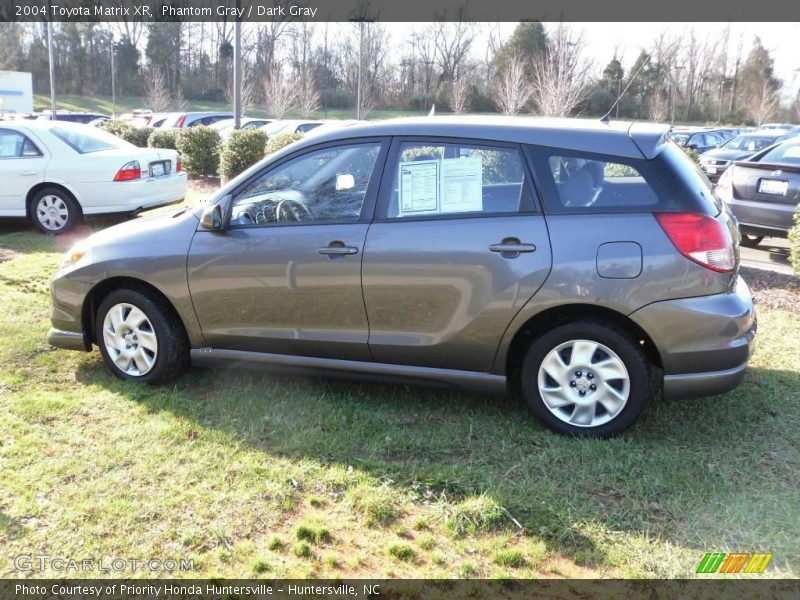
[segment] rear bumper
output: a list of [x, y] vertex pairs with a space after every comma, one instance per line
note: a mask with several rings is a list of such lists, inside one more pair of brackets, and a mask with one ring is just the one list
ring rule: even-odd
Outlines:
[[130, 213], [179, 202], [185, 198], [187, 189], [187, 177], [185, 173], [181, 172], [169, 176], [135, 181], [121, 182], [112, 182], [95, 185], [81, 196], [83, 215], [97, 215], [119, 213]]
[[757, 326], [755, 307], [747, 284], [740, 277], [732, 291], [723, 294], [658, 302], [647, 306], [632, 314], [631, 318], [650, 335], [660, 355], [664, 372], [664, 395], [673, 398], [712, 395], [730, 391], [740, 383], [754, 349]]

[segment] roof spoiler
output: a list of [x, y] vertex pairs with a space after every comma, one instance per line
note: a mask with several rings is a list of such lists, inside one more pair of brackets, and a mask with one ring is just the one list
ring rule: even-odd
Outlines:
[[654, 158], [660, 151], [660, 146], [666, 142], [670, 131], [670, 126], [666, 124], [642, 123], [632, 123], [628, 129], [628, 134], [645, 158], [649, 160]]

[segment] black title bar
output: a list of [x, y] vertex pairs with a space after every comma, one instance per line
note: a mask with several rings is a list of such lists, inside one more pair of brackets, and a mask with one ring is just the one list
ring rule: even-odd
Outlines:
[[646, 0], [0, 0], [0, 22], [51, 21], [57, 22], [80, 21], [137, 21], [144, 22], [187, 21], [223, 21], [264, 22], [279, 20], [330, 22], [366, 19], [387, 22], [417, 21], [421, 22], [440, 21], [511, 22], [526, 20], [552, 21], [709, 22], [783, 22], [800, 21], [800, 3], [796, 0], [701, 0], [650, 1]]

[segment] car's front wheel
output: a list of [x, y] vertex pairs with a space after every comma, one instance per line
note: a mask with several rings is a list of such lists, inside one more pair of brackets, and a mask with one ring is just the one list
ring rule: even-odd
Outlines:
[[106, 365], [114, 375], [123, 379], [134, 380], [150, 383], [159, 383], [171, 380], [179, 375], [189, 366], [189, 345], [180, 319], [166, 302], [155, 294], [146, 290], [122, 289], [111, 293], [101, 302], [96, 315], [96, 340]]
[[582, 436], [609, 437], [623, 432], [635, 422], [649, 401], [652, 394], [652, 369], [637, 340], [621, 329], [600, 321], [582, 320], [554, 327], [533, 342], [523, 362], [521, 387], [522, 393], [534, 415], [556, 432]]
[[80, 222], [81, 216], [81, 210], [76, 200], [66, 191], [57, 187], [47, 187], [36, 193], [32, 199], [30, 212], [32, 220], [39, 230], [46, 234], [57, 235], [67, 232]]

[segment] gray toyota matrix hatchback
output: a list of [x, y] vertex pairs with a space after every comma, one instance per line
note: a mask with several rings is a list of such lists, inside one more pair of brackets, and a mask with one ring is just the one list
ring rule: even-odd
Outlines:
[[49, 342], [62, 348], [89, 351], [96, 343], [109, 369], [120, 378], [158, 384], [179, 375], [192, 362], [247, 361], [320, 372], [453, 385], [468, 390], [519, 390], [534, 414], [552, 429], [568, 434], [610, 436], [632, 425], [654, 394], [675, 398], [723, 393], [739, 385], [754, 347], [756, 317], [750, 291], [738, 274], [738, 236], [734, 217], [714, 196], [705, 177], [679, 148], [666, 140], [667, 126], [517, 118], [419, 118], [360, 124], [309, 136], [262, 161], [226, 185], [211, 205], [139, 219], [98, 232], [69, 251], [52, 285], [53, 314]]

